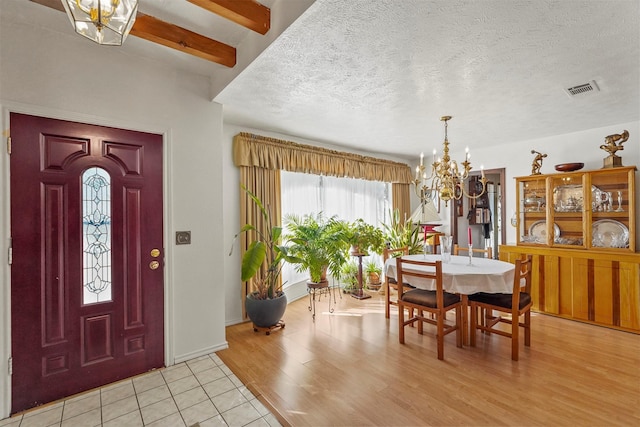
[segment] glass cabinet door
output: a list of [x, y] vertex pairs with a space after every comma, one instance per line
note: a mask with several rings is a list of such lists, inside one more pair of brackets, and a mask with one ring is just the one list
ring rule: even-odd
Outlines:
[[553, 238], [552, 243], [553, 246], [577, 246], [584, 247], [585, 243], [586, 227], [587, 222], [585, 215], [588, 206], [590, 206], [590, 195], [588, 190], [586, 175], [582, 174], [558, 174], [550, 177], [550, 187], [552, 190], [552, 199], [551, 214]]
[[545, 180], [543, 177], [519, 180], [517, 190], [519, 200], [518, 213], [518, 243], [527, 244], [548, 244], [547, 238], [546, 215], [546, 189]]
[[592, 219], [590, 233], [590, 246], [596, 248], [629, 248], [630, 242], [630, 191], [629, 184], [631, 180], [627, 178], [628, 171], [624, 170], [609, 169], [606, 173], [594, 173], [591, 177], [591, 203], [590, 208]]

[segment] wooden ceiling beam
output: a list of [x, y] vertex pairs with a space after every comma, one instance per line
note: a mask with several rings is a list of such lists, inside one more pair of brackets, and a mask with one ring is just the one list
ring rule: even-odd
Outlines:
[[254, 0], [188, 0], [189, 2], [221, 16], [258, 33], [264, 35], [270, 30], [270, 9]]
[[[168, 47], [229, 67], [235, 66], [236, 62], [236, 48], [218, 41], [206, 37], [173, 24], [165, 22], [151, 16], [138, 12], [135, 22], [130, 33], [132, 35]], [[30, 0], [36, 3], [64, 12], [64, 8], [60, 0]]]
[[60, 11], [65, 12], [64, 6], [63, 5], [61, 1], [57, 0], [31, 0], [32, 2], [55, 9]]
[[159, 44], [229, 67], [235, 66], [236, 62], [236, 49], [233, 47], [218, 41], [214, 40], [172, 24], [160, 20], [149, 15], [138, 13], [130, 34], [144, 39]]

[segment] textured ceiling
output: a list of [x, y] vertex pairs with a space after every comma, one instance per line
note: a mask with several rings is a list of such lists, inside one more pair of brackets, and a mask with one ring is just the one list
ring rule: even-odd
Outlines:
[[[210, 77], [215, 101], [223, 104], [226, 122], [347, 147], [415, 159], [419, 152], [441, 147], [444, 128], [438, 118], [450, 114], [449, 135], [453, 150], [508, 143], [640, 120], [640, 0], [315, 0], [259, 0], [271, 10], [272, 28], [264, 37], [183, 0], [140, 0], [140, 11], [236, 47], [240, 62], [232, 69], [132, 36], [121, 49], [126, 54], [147, 57], [177, 69]], [[73, 33], [65, 14], [24, 0], [0, 0], [0, 11], [21, 20], [23, 14], [42, 25], [67, 34]], [[601, 91], [569, 98], [564, 89], [594, 80]], [[630, 144], [640, 136], [631, 134]]]
[[[637, 0], [535, 1], [494, 0], [452, 1], [406, 0], [318, 0], [214, 99], [224, 105], [225, 121], [343, 146], [410, 157], [440, 147], [444, 130], [439, 116], [453, 115], [448, 134], [452, 145], [486, 146], [573, 132], [640, 119], [640, 4]], [[594, 80], [601, 91], [570, 98], [564, 89]]]

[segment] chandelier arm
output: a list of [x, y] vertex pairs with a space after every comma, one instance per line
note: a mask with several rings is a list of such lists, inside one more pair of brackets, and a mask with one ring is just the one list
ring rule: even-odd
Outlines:
[[81, 11], [90, 16], [91, 8], [87, 8], [81, 4], [81, 0], [76, 0], [76, 4]]
[[81, 2], [81, 0], [75, 0], [76, 4], [79, 9], [84, 13], [90, 17], [95, 24], [102, 26], [108, 24], [110, 20], [114, 15], [119, 4], [119, 0], [113, 0], [109, 1], [111, 7], [110, 11], [104, 10], [101, 6], [103, 5], [101, 1], [99, 4], [99, 7], [95, 8], [95, 13], [98, 18], [93, 18], [94, 14], [93, 12], [93, 8], [89, 7], [85, 7]]
[[120, 4], [120, 0], [111, 0], [111, 8], [110, 12], [107, 12], [106, 17], [106, 18], [110, 20], [116, 12], [117, 9]]

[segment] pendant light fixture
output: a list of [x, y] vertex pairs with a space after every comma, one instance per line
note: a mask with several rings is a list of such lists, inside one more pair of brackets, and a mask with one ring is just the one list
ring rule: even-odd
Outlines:
[[68, 16], [76, 32], [81, 35], [99, 44], [119, 46], [123, 44], [135, 21], [138, 5], [138, 0], [61, 0], [64, 6]]
[[433, 201], [437, 195], [441, 201], [445, 201], [445, 206], [448, 206], [449, 200], [459, 200], [464, 196], [470, 199], [476, 199], [485, 193], [487, 180], [481, 165], [481, 177], [479, 181], [482, 187], [479, 193], [473, 194], [469, 194], [465, 188], [465, 183], [469, 176], [469, 171], [471, 170], [470, 155], [467, 147], [465, 154], [465, 161], [458, 163], [449, 157], [449, 143], [447, 133], [448, 122], [453, 117], [449, 116], [443, 116], [440, 120], [444, 122], [444, 130], [443, 157], [436, 160], [436, 150], [433, 151], [433, 162], [431, 166], [431, 174], [427, 176], [423, 152], [420, 156], [420, 165], [416, 167], [416, 176], [414, 182], [416, 194], [424, 204]]

